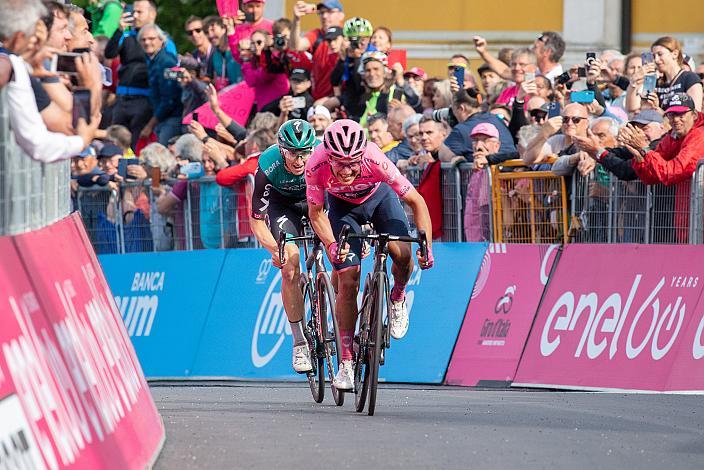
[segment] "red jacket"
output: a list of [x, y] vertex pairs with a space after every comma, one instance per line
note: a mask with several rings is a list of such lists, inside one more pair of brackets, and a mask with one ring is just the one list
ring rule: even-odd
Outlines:
[[221, 170], [216, 175], [216, 182], [221, 186], [229, 187], [242, 180], [248, 175], [254, 175], [258, 166], [258, 159], [261, 154], [257, 153], [246, 159], [243, 163], [231, 166]]
[[659, 144], [656, 149], [647, 153], [642, 162], [638, 162], [633, 158], [632, 165], [639, 178], [646, 184], [654, 184], [661, 183], [665, 185], [673, 185], [690, 179], [695, 171], [699, 159], [704, 159], [704, 114], [698, 112], [698, 117], [692, 129], [683, 139], [676, 139], [670, 134], [666, 135]]

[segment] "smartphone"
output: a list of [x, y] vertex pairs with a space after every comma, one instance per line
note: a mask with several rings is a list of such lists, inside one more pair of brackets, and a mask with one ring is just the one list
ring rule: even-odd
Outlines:
[[547, 119], [553, 118], [561, 115], [561, 110], [560, 103], [558, 102], [552, 102], [548, 104], [548, 110]]
[[81, 56], [81, 53], [68, 52], [66, 53], [60, 53], [52, 56], [49, 72], [56, 73], [73, 75], [77, 75], [76, 62], [75, 63], [76, 58]]
[[595, 96], [594, 91], [590, 90], [579, 91], [571, 92], [570, 97], [570, 101], [574, 103], [579, 103], [588, 104], [593, 102]]
[[151, 167], [150, 171], [151, 183], [151, 187], [154, 188], [158, 188], [160, 187], [161, 177], [161, 169], [158, 167]]
[[588, 65], [591, 65], [596, 59], [596, 53], [594, 52], [587, 52], [586, 55], [586, 62], [584, 62]]
[[304, 96], [300, 96], [296, 97], [292, 97], [293, 108], [296, 109], [301, 109], [306, 107], [306, 100]]
[[569, 82], [571, 78], [570, 73], [568, 72], [563, 72], [562, 74], [555, 78], [555, 83], [558, 84], [565, 84]]
[[245, 12], [245, 22], [250, 23], [254, 23], [254, 15], [253, 13]]
[[641, 54], [643, 65], [648, 64], [654, 62], [654, 58], [652, 52], [644, 52]]
[[74, 89], [73, 96], [72, 122], [75, 129], [78, 124], [78, 120], [81, 118], [85, 119], [86, 123], [90, 124], [91, 118], [91, 94], [89, 89]]
[[198, 122], [198, 117], [199, 117], [197, 112], [193, 112], [192, 115], [192, 120], [196, 122]]
[[586, 78], [587, 75], [585, 67], [578, 67], [578, 77], [582, 78]]
[[184, 78], [185, 74], [182, 70], [164, 69], [164, 78], [168, 80], [176, 80]]
[[464, 89], [464, 85], [465, 71], [464, 67], [455, 66], [453, 71], [453, 75], [456, 79], [460, 90]]
[[118, 162], [118, 174], [123, 178], [127, 180], [130, 179], [136, 179], [128, 175], [127, 171], [127, 167], [133, 165], [139, 165], [139, 158], [120, 158]]
[[536, 77], [535, 73], [529, 72], [527, 72], [524, 74], [524, 78], [526, 82], [531, 82], [535, 81], [535, 77]]
[[656, 87], [657, 76], [654, 74], [645, 75], [643, 85], [643, 96], [647, 96], [650, 93], [654, 91]]
[[134, 5], [132, 4], [125, 4], [124, 9], [124, 13], [126, 13], [132, 15], [134, 14]]
[[400, 101], [402, 100], [404, 93], [402, 88], [398, 87], [397, 86], [394, 90], [392, 97], [392, 99]]
[[613, 82], [613, 84], [625, 91], [626, 91], [630, 83], [630, 82], [627, 77], [622, 76], [618, 76]]

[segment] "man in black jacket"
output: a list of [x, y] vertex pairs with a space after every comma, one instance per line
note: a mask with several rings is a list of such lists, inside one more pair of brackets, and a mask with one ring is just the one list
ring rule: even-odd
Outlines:
[[[156, 5], [150, 0], [135, 0], [134, 5], [134, 14], [124, 13], [120, 21], [120, 26], [109, 40], [105, 49], [105, 57], [111, 59], [120, 56], [120, 67], [118, 71], [117, 101], [113, 113], [113, 124], [123, 125], [129, 129], [132, 135], [132, 147], [134, 148], [141, 132], [152, 116], [153, 112], [149, 99], [149, 86], [146, 57], [144, 52], [137, 39], [137, 33], [142, 26], [155, 23], [157, 14]], [[176, 56], [176, 47], [169, 38], [166, 50]]]

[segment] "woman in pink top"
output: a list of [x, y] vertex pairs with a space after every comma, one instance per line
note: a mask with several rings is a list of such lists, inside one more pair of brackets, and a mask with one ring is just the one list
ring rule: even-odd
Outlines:
[[[338, 246], [335, 236], [344, 225], [349, 225], [352, 232], [360, 233], [362, 224], [372, 223], [377, 232], [403, 236], [408, 236], [409, 228], [407, 218], [399, 197], [412, 208], [417, 228], [429, 234], [433, 232], [427, 205], [419, 193], [374, 143], [367, 143], [364, 131], [358, 123], [350, 120], [340, 120], [333, 123], [325, 132], [322, 145], [317, 146], [306, 165], [307, 197], [311, 224], [323, 243], [337, 275], [336, 314], [340, 328], [341, 344], [341, 364], [333, 383], [338, 390], [351, 390], [353, 386], [353, 340], [358, 311], [356, 298], [359, 289], [361, 246], [360, 239], [352, 239], [344, 246]], [[403, 337], [408, 329], [408, 313], [405, 303], [405, 287], [414, 268], [410, 244], [402, 242], [389, 242], [389, 253], [393, 263], [391, 272], [394, 278], [394, 286], [391, 292], [390, 320], [391, 334], [396, 339]], [[419, 256], [418, 261], [422, 270], [433, 266], [431, 239], [428, 241], [428, 255], [426, 260]], [[328, 214], [324, 212], [325, 194], [327, 190]]]

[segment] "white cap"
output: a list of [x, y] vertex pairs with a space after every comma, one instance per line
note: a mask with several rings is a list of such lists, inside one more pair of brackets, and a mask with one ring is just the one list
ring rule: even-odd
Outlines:
[[310, 107], [307, 113], [307, 119], [309, 120], [312, 116], [317, 115], [321, 115], [325, 117], [330, 120], [332, 120], [332, 118], [330, 112], [326, 107], [321, 105]]

